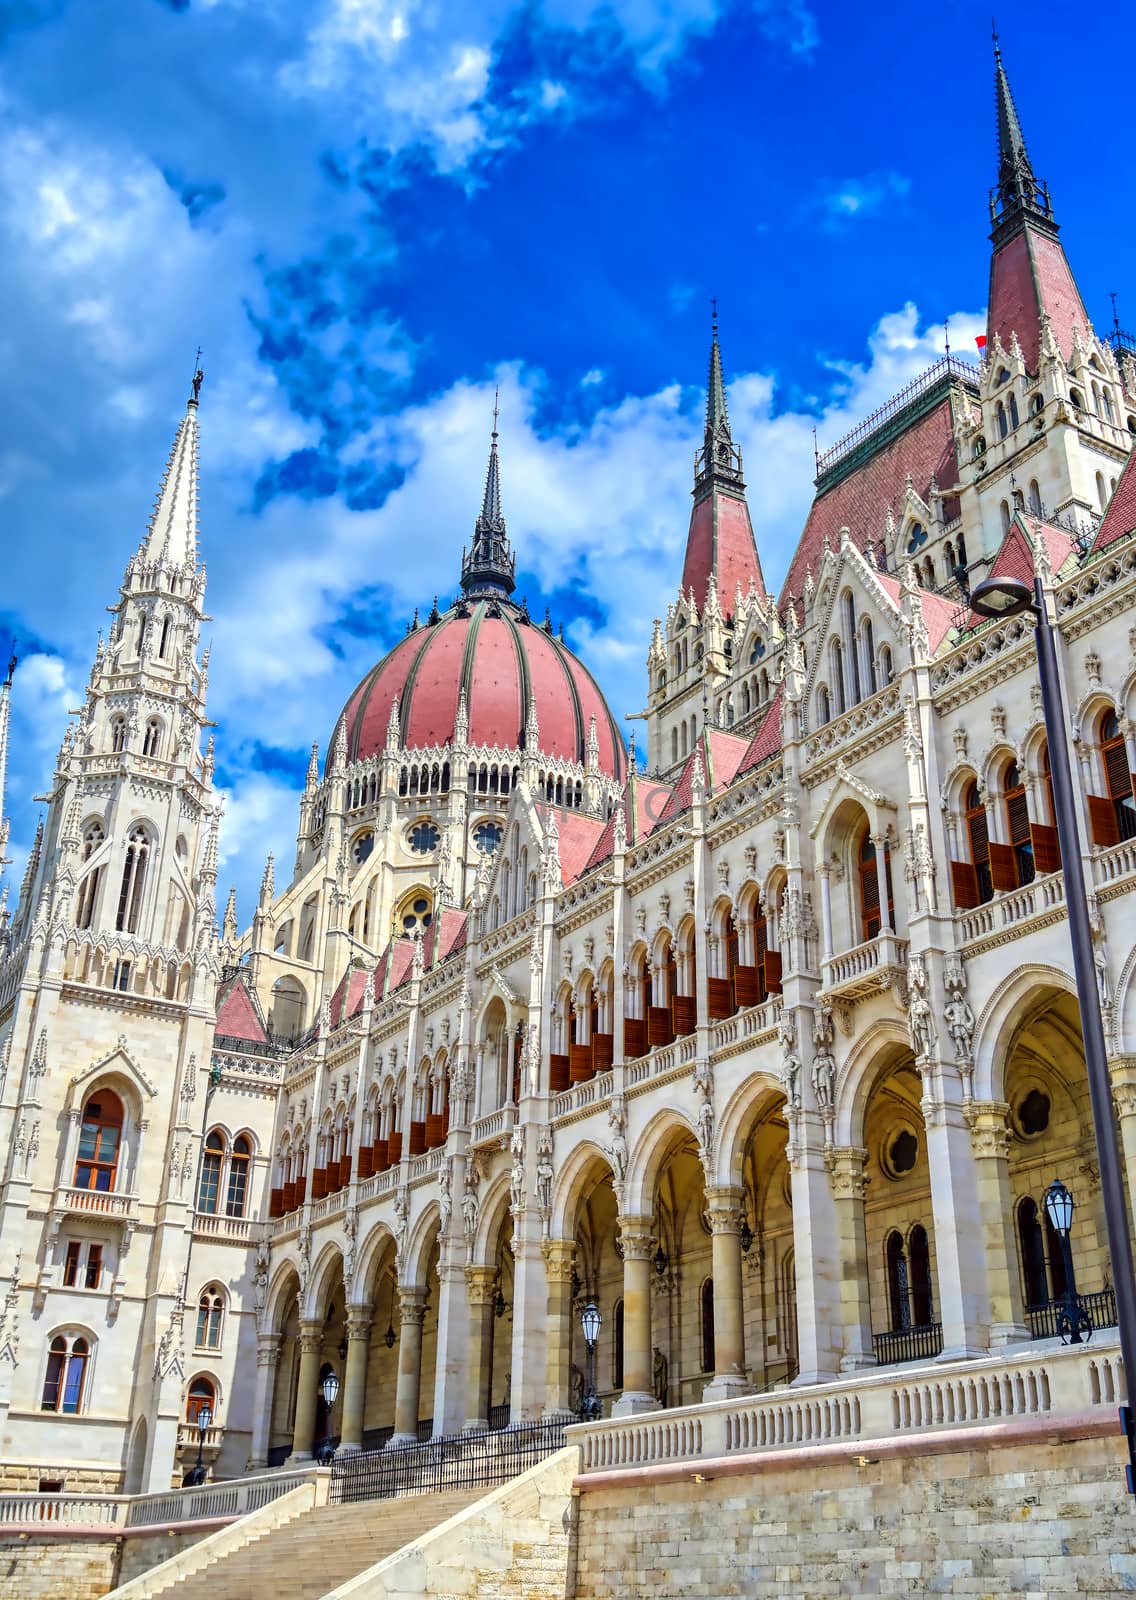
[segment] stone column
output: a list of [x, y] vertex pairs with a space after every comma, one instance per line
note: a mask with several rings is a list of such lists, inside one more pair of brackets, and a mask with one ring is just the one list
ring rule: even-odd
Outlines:
[[876, 854], [876, 865], [881, 922], [881, 932], [893, 932], [887, 878], [887, 837], [886, 833], [872, 836]]
[[439, 1304], [433, 1416], [435, 1436], [448, 1436], [460, 1431], [468, 1415], [469, 1368], [472, 1354], [471, 1343], [470, 1307], [465, 1272], [465, 1243], [462, 1237], [443, 1238], [438, 1265]]
[[514, 1423], [537, 1420], [543, 1412], [546, 1377], [546, 1360], [544, 1349], [547, 1288], [544, 1261], [541, 1254], [540, 1221], [538, 1213], [531, 1206], [519, 1213], [514, 1213], [514, 1288], [512, 1314], [510, 1421]]
[[1130, 1205], [1134, 1213], [1134, 1227], [1136, 1227], [1136, 1057], [1125, 1057], [1116, 1059], [1110, 1066], [1114, 1101], [1121, 1135], [1122, 1153]]
[[837, 1146], [828, 1151], [828, 1162], [836, 1216], [838, 1263], [839, 1307], [843, 1346], [839, 1370], [852, 1371], [876, 1364], [872, 1336], [869, 1295], [869, 1273], [864, 1206], [866, 1150], [852, 1146]]
[[651, 1293], [652, 1219], [648, 1216], [619, 1217], [620, 1238], [623, 1250], [624, 1268], [624, 1389], [612, 1408], [612, 1416], [624, 1416], [659, 1408], [653, 1390], [653, 1364], [651, 1318]]
[[283, 1335], [276, 1333], [257, 1333], [257, 1366], [254, 1395], [252, 1435], [247, 1470], [254, 1473], [267, 1467], [272, 1414], [275, 1395], [275, 1381]]
[[1002, 1102], [974, 1102], [968, 1111], [977, 1179], [978, 1200], [991, 1320], [991, 1345], [996, 1347], [1031, 1338], [1025, 1322], [1017, 1250], [1014, 1234], [1008, 1163], [1011, 1136], [1008, 1105]]
[[807, 1128], [805, 1140], [790, 1139], [788, 1151], [791, 1181], [798, 1360], [799, 1370], [795, 1382], [802, 1385], [833, 1379], [839, 1374], [844, 1344], [841, 1297], [843, 1269], [837, 1210], [816, 1118], [816, 1126]]
[[394, 1432], [390, 1444], [394, 1446], [416, 1442], [420, 1399], [422, 1337], [425, 1314], [426, 1289], [399, 1284], [400, 1335], [394, 1423]]
[[739, 1187], [710, 1187], [706, 1192], [708, 1211], [712, 1232], [712, 1261], [715, 1372], [702, 1397], [707, 1401], [727, 1398], [750, 1392], [745, 1360], [741, 1242], [743, 1193]]
[[468, 1376], [468, 1399], [463, 1431], [486, 1431], [489, 1426], [489, 1410], [491, 1402], [494, 1310], [496, 1267], [483, 1265], [467, 1265], [464, 1270], [470, 1320], [470, 1334]]
[[570, 1397], [572, 1287], [576, 1247], [572, 1241], [547, 1239], [542, 1244], [547, 1286], [546, 1334], [545, 1339], [546, 1369], [544, 1415], [553, 1418], [571, 1416]]
[[347, 1332], [348, 1344], [343, 1391], [340, 1454], [350, 1454], [359, 1451], [362, 1447], [371, 1319], [370, 1308], [349, 1307], [347, 1314]]
[[833, 940], [831, 898], [831, 867], [826, 860], [820, 864], [818, 869], [820, 877], [821, 893], [821, 919], [822, 959], [825, 963], [831, 960], [833, 951]]
[[962, 1103], [944, 1098], [931, 1087], [932, 1072], [924, 1065], [923, 1110], [931, 1188], [936, 1273], [944, 1359], [970, 1357], [988, 1352], [992, 1321], [986, 1274], [972, 1270], [975, 1244], [984, 1238], [984, 1225], [980, 1209], [978, 1171]]
[[293, 1442], [289, 1463], [294, 1464], [311, 1460], [318, 1396], [320, 1362], [323, 1340], [323, 1329], [321, 1324], [313, 1322], [302, 1322], [300, 1326], [300, 1345], [301, 1357], [297, 1387]]

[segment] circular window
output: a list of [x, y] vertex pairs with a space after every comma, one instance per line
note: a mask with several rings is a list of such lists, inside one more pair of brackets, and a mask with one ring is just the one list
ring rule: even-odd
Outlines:
[[888, 1142], [884, 1165], [889, 1177], [901, 1177], [914, 1169], [918, 1155], [918, 1142], [914, 1133], [909, 1129], [902, 1129]]
[[440, 836], [438, 828], [433, 822], [425, 821], [417, 824], [409, 830], [408, 839], [409, 846], [412, 852], [420, 854], [429, 854], [437, 848]]
[[500, 845], [503, 835], [502, 827], [498, 823], [486, 821], [478, 824], [474, 830], [473, 837], [476, 847], [484, 854], [493, 854]]
[[754, 664], [764, 656], [766, 648], [762, 637], [755, 637], [751, 647], [749, 658], [750, 664]]
[[1051, 1104], [1049, 1096], [1036, 1087], [1029, 1090], [1017, 1108], [1017, 1120], [1022, 1133], [1027, 1137], [1037, 1137], [1049, 1127]]
[[366, 861], [372, 853], [374, 846], [374, 834], [370, 830], [358, 834], [352, 844], [352, 858], [356, 865], [360, 865]]
[[432, 921], [431, 902], [427, 896], [420, 894], [402, 904], [401, 925], [405, 934], [416, 934], [428, 928]]

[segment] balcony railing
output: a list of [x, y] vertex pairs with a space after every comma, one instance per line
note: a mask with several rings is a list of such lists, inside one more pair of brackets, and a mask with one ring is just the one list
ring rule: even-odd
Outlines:
[[329, 1499], [335, 1503], [427, 1493], [462, 1487], [487, 1487], [507, 1481], [563, 1447], [565, 1440], [563, 1424], [543, 1422], [488, 1432], [450, 1436], [420, 1444], [359, 1453], [334, 1460]]
[[98, 1215], [102, 1217], [125, 1219], [137, 1214], [138, 1194], [68, 1186], [58, 1189], [57, 1209]]
[[823, 962], [822, 988], [828, 993], [852, 1001], [891, 987], [906, 971], [908, 941], [897, 938], [891, 931], [883, 933]]
[[[1081, 1310], [1088, 1317], [1091, 1330], [1117, 1327], [1118, 1321], [1114, 1289], [1109, 1287], [1101, 1291], [1076, 1297]], [[1040, 1339], [1062, 1336], [1061, 1320], [1065, 1302], [1058, 1298], [1043, 1305], [1027, 1308], [1025, 1316], [1033, 1338]]]
[[930, 1323], [903, 1329], [893, 1330], [873, 1335], [873, 1345], [877, 1361], [880, 1366], [889, 1366], [917, 1360], [933, 1359], [941, 1353], [943, 1345], [941, 1323]]

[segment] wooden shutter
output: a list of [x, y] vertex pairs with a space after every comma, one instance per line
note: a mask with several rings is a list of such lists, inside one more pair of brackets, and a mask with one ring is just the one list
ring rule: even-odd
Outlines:
[[1014, 848], [990, 840], [988, 847], [992, 883], [995, 890], [1004, 891], [1016, 889], [1019, 885], [1016, 854]]
[[950, 867], [953, 902], [958, 909], [968, 909], [976, 907], [981, 903], [979, 889], [977, 869], [972, 863], [950, 860]]
[[1058, 871], [1061, 867], [1060, 851], [1056, 829], [1050, 826], [1039, 824], [1031, 824], [1031, 837], [1037, 870], [1041, 875]]
[[708, 994], [708, 1015], [711, 1020], [720, 1020], [729, 1017], [733, 1011], [731, 1000], [729, 979], [717, 978], [709, 978], [707, 982]]
[[1114, 800], [1128, 796], [1132, 791], [1132, 782], [1127, 760], [1127, 752], [1122, 738], [1105, 747], [1103, 754], [1109, 793]]
[[1119, 828], [1115, 808], [1111, 800], [1091, 795], [1086, 796], [1089, 814], [1090, 828], [1094, 845], [1108, 847], [1120, 842]]
[[765, 988], [767, 993], [780, 993], [782, 989], [782, 958], [779, 951], [767, 950], [764, 959], [764, 968]]
[[756, 967], [740, 965], [735, 969], [734, 978], [737, 1004], [739, 1008], [744, 1008], [757, 1004], [759, 1000], [758, 976]]
[[1006, 797], [1008, 827], [1011, 844], [1018, 845], [1028, 842], [1030, 835], [1030, 825], [1026, 795], [1023, 789], [1014, 792]]
[[880, 907], [878, 875], [874, 856], [869, 862], [861, 862], [860, 867], [861, 904], [862, 918], [862, 936], [864, 940], [873, 937], [872, 924], [878, 932], [880, 925]]

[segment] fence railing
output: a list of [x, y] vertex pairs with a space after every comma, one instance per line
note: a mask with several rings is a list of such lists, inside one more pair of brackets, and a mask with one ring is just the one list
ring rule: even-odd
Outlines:
[[1108, 1407], [1111, 1413], [1127, 1394], [1115, 1331], [1101, 1330], [1088, 1345], [1024, 1344], [1002, 1355], [947, 1362], [933, 1360], [899, 1369], [865, 1371], [843, 1381], [811, 1385], [568, 1427], [567, 1441], [581, 1446], [583, 1473], [760, 1452], [908, 1435], [923, 1432]]
[[[1087, 1337], [1091, 1331], [1116, 1327], [1118, 1320], [1114, 1289], [1109, 1287], [1101, 1291], [1077, 1296], [1079, 1306], [1089, 1319], [1089, 1330], [1082, 1329], [1082, 1337]], [[1058, 1299], [1026, 1310], [1026, 1321], [1035, 1339], [1063, 1336], [1062, 1322], [1065, 1305], [1064, 1300]]]
[[938, 1322], [890, 1331], [873, 1335], [873, 1346], [877, 1361], [882, 1366], [898, 1364], [921, 1359], [931, 1359], [939, 1355], [942, 1349], [942, 1327]]
[[507, 1481], [565, 1446], [564, 1426], [560, 1423], [540, 1422], [492, 1432], [449, 1436], [423, 1444], [367, 1451], [333, 1461], [329, 1499], [334, 1503], [432, 1493], [445, 1489], [493, 1486]]
[[201, 1520], [230, 1520], [252, 1512], [318, 1476], [312, 1466], [291, 1471], [271, 1472], [241, 1479], [225, 1480], [191, 1489], [180, 1489], [140, 1495], [78, 1495], [63, 1493], [31, 1493], [0, 1496], [0, 1526], [111, 1526], [123, 1530]]

